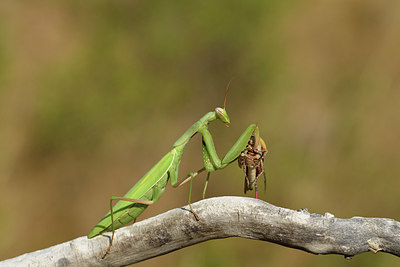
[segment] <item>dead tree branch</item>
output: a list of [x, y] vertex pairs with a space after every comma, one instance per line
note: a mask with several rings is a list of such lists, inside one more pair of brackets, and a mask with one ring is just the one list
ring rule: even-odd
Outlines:
[[274, 206], [261, 200], [241, 197], [220, 197], [202, 200], [192, 205], [201, 220], [197, 221], [187, 207], [174, 209], [154, 217], [117, 230], [111, 253], [104, 260], [100, 259], [108, 247], [110, 234], [105, 235], [90, 239], [82, 237], [58, 245], [0, 262], [0, 266], [16, 265], [33, 266], [118, 266], [131, 264], [171, 252], [189, 246], [212, 239], [218, 239], [230, 237], [239, 237], [267, 241], [317, 254], [339, 254], [349, 257], [368, 251], [376, 252], [380, 251], [400, 256], [400, 222], [391, 219], [354, 217], [349, 219], [340, 219], [329, 213], [323, 215], [311, 213], [305, 210], [297, 211]]

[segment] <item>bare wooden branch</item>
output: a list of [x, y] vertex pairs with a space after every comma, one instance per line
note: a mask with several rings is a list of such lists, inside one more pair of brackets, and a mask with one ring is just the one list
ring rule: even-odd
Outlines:
[[311, 214], [306, 210], [296, 211], [274, 206], [261, 200], [241, 197], [220, 197], [202, 200], [191, 205], [202, 220], [197, 221], [187, 207], [174, 209], [154, 217], [117, 230], [111, 252], [104, 260], [100, 259], [108, 247], [110, 234], [105, 235], [90, 239], [82, 237], [45, 249], [22, 255], [18, 257], [0, 262], [0, 266], [16, 265], [23, 266], [118, 266], [131, 264], [164, 254], [211, 239], [217, 239], [231, 237], [239, 237], [267, 241], [317, 254], [339, 254], [350, 257], [363, 252], [371, 251], [375, 253], [379, 251], [386, 252], [400, 257], [400, 222], [391, 219], [354, 217], [349, 219], [340, 219], [329, 213], [324, 215], [316, 214]]

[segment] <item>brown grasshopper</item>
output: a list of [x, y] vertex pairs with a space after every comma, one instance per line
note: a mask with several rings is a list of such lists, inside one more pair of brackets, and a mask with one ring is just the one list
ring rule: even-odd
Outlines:
[[248, 190], [253, 190], [255, 187], [255, 198], [258, 198], [257, 184], [257, 180], [262, 173], [264, 176], [264, 188], [266, 188], [266, 175], [264, 171], [264, 158], [268, 151], [264, 141], [259, 134], [258, 126], [254, 131], [245, 149], [241, 153], [238, 158], [238, 164], [240, 168], [244, 171], [245, 175], [244, 189], [244, 193], [247, 193]]

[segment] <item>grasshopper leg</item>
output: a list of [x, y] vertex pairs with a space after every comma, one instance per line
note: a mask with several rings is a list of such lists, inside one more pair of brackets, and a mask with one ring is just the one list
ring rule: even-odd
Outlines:
[[245, 168], [247, 167], [245, 166], [243, 166], [243, 171], [245, 175], [245, 180], [244, 193], [246, 193], [248, 188], [250, 188], [250, 182], [248, 178], [247, 173]]
[[266, 174], [264, 170], [263, 162], [261, 162], [262, 164], [263, 173], [264, 179], [264, 192], [266, 192]]

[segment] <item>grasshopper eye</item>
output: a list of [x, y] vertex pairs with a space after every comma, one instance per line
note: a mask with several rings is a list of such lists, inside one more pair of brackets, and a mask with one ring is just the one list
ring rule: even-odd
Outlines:
[[218, 106], [215, 110], [217, 117], [218, 118], [224, 123], [225, 123], [227, 127], [229, 126], [230, 122], [230, 120], [227, 114], [225, 109], [219, 107]]

